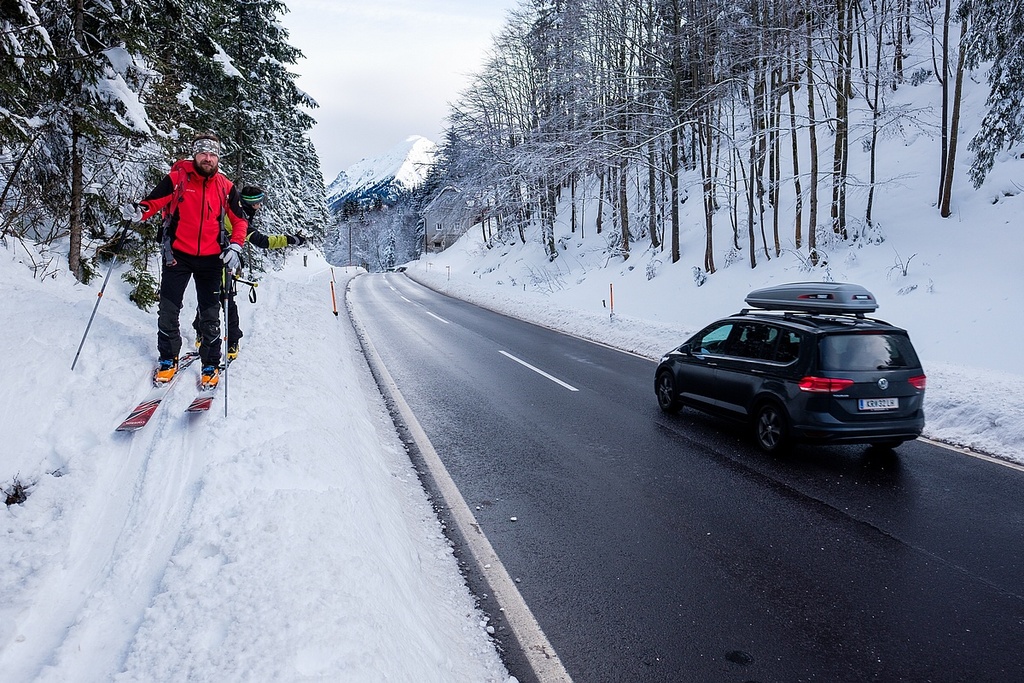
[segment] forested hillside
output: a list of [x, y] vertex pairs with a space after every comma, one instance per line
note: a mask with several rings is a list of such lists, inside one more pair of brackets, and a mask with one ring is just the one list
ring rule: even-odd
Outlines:
[[[294, 85], [296, 75], [288, 70], [300, 56], [279, 21], [287, 6], [276, 0], [195, 0], [189, 1], [120, 0], [61, 3], [15, 0], [0, 5], [0, 237], [20, 239], [42, 246], [42, 259], [36, 266], [40, 274], [67, 267], [83, 282], [97, 272], [96, 255], [113, 241], [122, 224], [121, 208], [143, 197], [177, 159], [190, 156], [190, 143], [195, 133], [211, 129], [225, 142], [220, 168], [238, 185], [259, 184], [269, 190], [263, 226], [322, 235], [326, 221], [323, 182], [317, 157], [307, 134], [314, 122], [305, 110], [317, 104]], [[137, 298], [143, 302], [153, 281], [145, 266], [153, 241], [131, 240]]]
[[[899, 145], [881, 146], [883, 139], [928, 137], [934, 141], [934, 204], [924, 209], [950, 216], [956, 167], [967, 165], [975, 187], [980, 186], [999, 155], [1021, 141], [1024, 43], [1008, 39], [1024, 32], [1024, 15], [1016, 4], [999, 0], [829, 0], [726, 2], [719, 0], [541, 0], [521, 4], [497, 37], [487, 63], [453, 107], [450, 128], [422, 201], [455, 186], [489, 241], [526, 240], [529, 224], [541, 224], [540, 238], [551, 261], [558, 257], [556, 229], [577, 233], [586, 223], [607, 234], [610, 256], [627, 259], [637, 246], [661, 250], [678, 262], [681, 230], [703, 232], [703, 272], [714, 273], [727, 238], [752, 268], [789, 248], [812, 266], [820, 261], [819, 241], [874, 239], [876, 189], [898, 181]], [[982, 114], [966, 125], [960, 119], [966, 83], [990, 92]], [[703, 225], [681, 225], [680, 204], [702, 202]]]

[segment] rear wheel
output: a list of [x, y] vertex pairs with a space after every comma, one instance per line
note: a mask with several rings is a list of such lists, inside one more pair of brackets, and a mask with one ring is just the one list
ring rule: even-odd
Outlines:
[[659, 406], [663, 412], [670, 413], [676, 413], [681, 409], [682, 405], [677, 393], [675, 377], [671, 371], [665, 370], [657, 376], [655, 385], [657, 398]]
[[789, 432], [788, 419], [783, 409], [773, 402], [767, 402], [760, 405], [755, 412], [754, 429], [755, 440], [760, 449], [766, 453], [775, 454], [789, 442]]

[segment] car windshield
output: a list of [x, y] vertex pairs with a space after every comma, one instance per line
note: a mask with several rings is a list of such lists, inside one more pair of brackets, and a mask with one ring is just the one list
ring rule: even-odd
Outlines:
[[826, 370], [851, 371], [864, 371], [920, 367], [920, 363], [908, 337], [902, 334], [884, 333], [876, 333], [868, 334], [841, 334], [825, 336], [821, 341], [820, 348], [822, 368]]

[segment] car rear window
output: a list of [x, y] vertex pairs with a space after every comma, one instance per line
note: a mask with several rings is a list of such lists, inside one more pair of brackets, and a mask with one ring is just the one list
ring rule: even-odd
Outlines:
[[819, 345], [823, 370], [864, 371], [886, 369], [915, 368], [921, 365], [908, 336], [895, 333], [857, 333], [830, 335], [823, 337]]

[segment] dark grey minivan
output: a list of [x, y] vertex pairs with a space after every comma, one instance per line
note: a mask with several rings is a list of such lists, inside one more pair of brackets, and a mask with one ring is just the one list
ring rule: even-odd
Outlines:
[[877, 309], [873, 295], [858, 285], [843, 283], [793, 283], [751, 292], [745, 302], [762, 310], [744, 309], [705, 328], [663, 357], [655, 373], [655, 391], [661, 410], [674, 414], [684, 405], [750, 422], [758, 447], [771, 454], [790, 442], [867, 443], [890, 448], [920, 435], [924, 425], [923, 401], [926, 378], [907, 331], [864, 315]]

